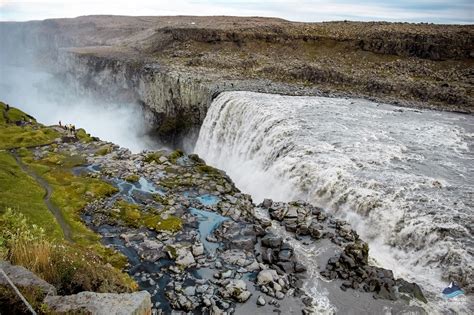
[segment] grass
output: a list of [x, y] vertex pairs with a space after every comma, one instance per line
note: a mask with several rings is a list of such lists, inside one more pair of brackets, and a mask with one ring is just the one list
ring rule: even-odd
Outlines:
[[[60, 135], [55, 130], [33, 122], [29, 125], [22, 127], [12, 124], [11, 120], [30, 116], [12, 108], [8, 111], [9, 117], [5, 119], [5, 105], [0, 102], [0, 149], [18, 148], [17, 153], [25, 164], [39, 176], [46, 180], [53, 190], [51, 200], [60, 210], [65, 220], [71, 228], [74, 243], [64, 242], [62, 229], [44, 202], [45, 190], [19, 166], [12, 154], [6, 151], [0, 151], [0, 236], [0, 259], [7, 259], [14, 264], [22, 265], [57, 287], [61, 293], [70, 294], [85, 290], [100, 292], [126, 292], [136, 289], [137, 285], [129, 276], [119, 271], [128, 263], [125, 256], [101, 245], [99, 236], [87, 228], [81, 221], [80, 212], [89, 201], [116, 193], [116, 188], [98, 179], [75, 175], [71, 172], [72, 168], [85, 163], [84, 157], [80, 155], [72, 155], [57, 151], [57, 144], [50, 144], [50, 150], [39, 160], [33, 159], [33, 152], [25, 147], [48, 144]], [[87, 134], [83, 141], [88, 141]]]
[[115, 187], [98, 179], [85, 176], [76, 176], [72, 174], [71, 169], [72, 167], [84, 164], [84, 159], [80, 156], [49, 152], [43, 159], [38, 160], [34, 160], [31, 155], [24, 157], [24, 162], [28, 164], [34, 171], [45, 179], [50, 184], [53, 189], [51, 200], [60, 210], [65, 220], [71, 228], [73, 240], [77, 243], [87, 246], [96, 244], [99, 240], [99, 236], [87, 228], [82, 222], [80, 215], [81, 210], [90, 202], [101, 197], [109, 196], [117, 192]]
[[202, 173], [207, 174], [213, 176], [222, 176], [221, 171], [213, 167], [206, 165], [197, 165], [196, 168], [196, 170]]
[[[59, 133], [51, 128], [45, 127], [38, 123], [30, 116], [18, 109], [12, 107], [6, 112], [6, 105], [0, 102], [0, 149], [7, 149], [42, 145], [52, 143], [55, 139], [59, 137]], [[22, 121], [25, 120], [31, 122], [23, 126], [17, 126], [11, 122]]]
[[91, 137], [91, 135], [87, 133], [84, 129], [80, 128], [81, 129], [76, 130], [76, 137], [81, 141], [85, 143], [89, 143], [94, 141], [93, 137]]
[[128, 203], [124, 201], [119, 201], [115, 204], [119, 212], [112, 212], [110, 213], [114, 218], [122, 220], [127, 226], [138, 228], [144, 226], [152, 230], [164, 232], [164, 231], [171, 232], [176, 232], [182, 229], [182, 221], [180, 218], [173, 216], [168, 216], [167, 218], [163, 218], [161, 214], [157, 213], [147, 212], [143, 211], [139, 206]]
[[35, 225], [31, 225], [23, 215], [8, 209], [0, 218], [0, 222], [3, 228], [0, 232], [0, 247], [6, 259], [17, 265], [22, 265], [56, 287], [60, 294], [72, 294], [84, 291], [107, 292], [129, 292], [135, 290], [137, 286], [133, 280], [110, 265], [106, 265], [104, 260], [94, 252], [75, 244], [52, 241], [47, 238], [43, 229]]
[[23, 172], [16, 162], [13, 156], [7, 152], [0, 152], [0, 213], [4, 211], [7, 207], [13, 207], [15, 211], [21, 213], [35, 224], [44, 228], [47, 234], [54, 239], [61, 239], [63, 236], [62, 232], [54, 217], [49, 211], [44, 203], [43, 198], [45, 192], [43, 188], [38, 185], [36, 181]]
[[39, 146], [52, 143], [59, 135], [54, 129], [41, 126], [37, 125], [29, 125], [22, 127], [14, 125], [7, 125], [3, 124], [5, 125], [0, 125], [0, 149], [9, 149], [23, 147]]

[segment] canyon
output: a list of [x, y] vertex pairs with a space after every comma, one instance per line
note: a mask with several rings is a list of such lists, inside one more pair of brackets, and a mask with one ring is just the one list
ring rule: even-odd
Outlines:
[[[26, 160], [31, 166], [50, 165], [51, 158], [67, 161], [78, 154], [82, 159], [67, 170], [77, 177], [101, 180], [117, 189], [105, 196], [83, 195], [87, 203], [80, 211], [79, 226], [101, 237], [101, 244], [126, 256], [128, 264], [117, 266], [149, 293], [154, 311], [234, 312], [377, 313], [390, 309], [392, 313], [468, 312], [472, 295], [472, 213], [474, 190], [472, 179], [473, 115], [474, 26], [370, 22], [297, 23], [274, 18], [242, 17], [161, 17], [85, 16], [76, 18], [23, 22], [0, 22], [0, 65], [5, 76], [0, 81], [0, 97], [51, 126], [59, 120], [81, 124], [92, 135], [71, 137], [56, 126], [43, 127], [56, 135], [50, 142], [26, 148], [5, 148], [18, 161]], [[449, 304], [438, 293], [448, 280], [460, 283], [468, 295], [455, 304]]]

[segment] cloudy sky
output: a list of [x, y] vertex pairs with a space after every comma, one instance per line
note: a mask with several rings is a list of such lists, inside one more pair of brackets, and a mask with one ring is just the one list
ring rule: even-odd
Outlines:
[[80, 15], [103, 14], [128, 15], [229, 15], [252, 16], [274, 16], [296, 21], [362, 20], [375, 20], [442, 23], [474, 24], [474, 0], [390, 0], [386, 1], [376, 0], [285, 0], [179, 0], [166, 1], [160, 0], [26, 0], [0, 0], [0, 20], [19, 21], [63, 17], [75, 17]]

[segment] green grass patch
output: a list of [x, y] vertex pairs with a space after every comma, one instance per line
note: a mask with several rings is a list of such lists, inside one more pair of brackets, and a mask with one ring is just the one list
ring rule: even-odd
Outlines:
[[126, 225], [131, 227], [138, 228], [144, 226], [152, 230], [161, 231], [176, 232], [182, 229], [182, 221], [180, 218], [173, 216], [169, 216], [164, 219], [160, 213], [145, 212], [137, 205], [130, 204], [125, 201], [119, 201], [115, 204], [119, 212], [111, 212], [111, 214], [114, 218], [122, 220]]
[[91, 135], [87, 133], [84, 129], [81, 128], [76, 131], [76, 135], [79, 140], [85, 143], [89, 143], [94, 141], [93, 137], [91, 137]]
[[44, 230], [30, 223], [25, 216], [7, 209], [0, 217], [0, 223], [2, 227], [0, 231], [0, 248], [4, 258], [15, 264], [24, 266], [55, 286], [61, 294], [72, 294], [83, 291], [108, 292], [130, 292], [137, 288], [136, 283], [127, 275], [112, 267], [107, 265], [105, 260], [90, 249], [77, 244], [49, 240], [46, 236]]
[[54, 129], [37, 125], [27, 125], [22, 127], [14, 125], [7, 124], [5, 125], [0, 125], [0, 149], [6, 149], [37, 146], [48, 144], [52, 143], [55, 139], [59, 137], [59, 133], [54, 130]]
[[14, 211], [24, 214], [31, 223], [44, 228], [48, 236], [55, 239], [60, 239], [64, 237], [60, 227], [53, 216], [44, 203], [43, 198], [45, 194], [45, 190], [32, 178], [29, 175], [22, 171], [12, 155], [7, 152], [0, 152], [0, 211], [2, 212], [8, 207], [12, 207]]
[[118, 191], [115, 187], [99, 179], [82, 176], [75, 176], [71, 171], [72, 167], [84, 164], [84, 160], [81, 156], [50, 152], [42, 159], [37, 161], [33, 160], [31, 153], [22, 160], [39, 175], [44, 178], [53, 189], [51, 200], [60, 210], [63, 217], [71, 229], [74, 242], [78, 244], [89, 248], [98, 253], [114, 266], [122, 269], [126, 263], [126, 258], [118, 254], [112, 254], [109, 249], [103, 247], [100, 243], [100, 236], [95, 233], [85, 226], [80, 217], [81, 211], [89, 202], [103, 197], [112, 195]]

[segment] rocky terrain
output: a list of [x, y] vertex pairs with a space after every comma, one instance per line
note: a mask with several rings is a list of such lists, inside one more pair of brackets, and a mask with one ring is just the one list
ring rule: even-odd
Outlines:
[[225, 90], [243, 90], [295, 95], [330, 95], [360, 97], [407, 106], [424, 107], [472, 113], [473, 109], [472, 82], [474, 30], [470, 24], [465, 26], [393, 23], [332, 22], [328, 23], [296, 23], [278, 19], [229, 17], [154, 17], [87, 16], [74, 19], [59, 19], [21, 23], [0, 23], [0, 36], [3, 44], [1, 59], [10, 63], [15, 62], [23, 64], [28, 60], [57, 73], [82, 92], [98, 94], [108, 98], [136, 101], [152, 109], [157, 117], [157, 135], [180, 147], [180, 139], [198, 129], [214, 95]]
[[[281, 203], [267, 200], [256, 206], [249, 195], [241, 193], [225, 173], [209, 166], [198, 156], [178, 150], [146, 151], [135, 154], [126, 149], [87, 134], [85, 130], [70, 131], [58, 126], [43, 126], [25, 113], [0, 103], [0, 224], [0, 258], [28, 268], [44, 280], [33, 277], [32, 284], [16, 283], [39, 312], [70, 312], [79, 309], [92, 311], [121, 306], [117, 299], [128, 301], [143, 313], [264, 314], [359, 312], [424, 313], [427, 301], [420, 286], [395, 277], [391, 271], [370, 264], [368, 246], [347, 223], [328, 215], [325, 210], [300, 201]], [[154, 136], [173, 147], [185, 147], [184, 139], [192, 143], [213, 99], [222, 91], [239, 90], [285, 94], [360, 97], [401, 105], [473, 113], [473, 26], [357, 22], [297, 23], [277, 19], [226, 17], [144, 17], [88, 16], [76, 18], [0, 24], [0, 63], [36, 67], [54, 74], [77, 92], [116, 101], [139, 103], [153, 112]], [[25, 310], [0, 276], [0, 290], [5, 293], [0, 300], [0, 313], [15, 304], [15, 310]], [[13, 278], [18, 268], [2, 262]]]
[[[17, 162], [32, 174], [40, 185], [51, 185], [54, 193], [72, 185], [85, 201], [74, 216], [65, 207], [53, 215], [65, 222], [59, 225], [64, 237], [64, 246], [83, 244], [85, 238], [91, 239], [93, 230], [100, 238], [100, 243], [113, 253], [120, 253], [127, 259], [121, 268], [138, 284], [138, 288], [147, 292], [116, 296], [116, 289], [98, 294], [83, 292], [78, 288], [66, 289], [67, 285], [59, 281], [59, 289], [33, 276], [31, 281], [15, 281], [20, 288], [27, 291], [36, 286], [47, 291], [33, 296], [41, 308], [60, 313], [84, 308], [99, 315], [106, 308], [120, 308], [122, 304], [145, 313], [151, 297], [152, 312], [159, 314], [175, 311], [217, 314], [280, 313], [300, 313], [307, 314], [322, 311], [323, 307], [305, 288], [305, 283], [319, 281], [331, 290], [330, 300], [333, 306], [342, 309], [337, 297], [347, 291], [361, 292], [353, 307], [370, 312], [380, 312], [388, 306], [398, 311], [424, 312], [419, 306], [426, 302], [420, 287], [400, 279], [394, 279], [391, 271], [368, 265], [369, 248], [345, 222], [332, 218], [323, 210], [302, 202], [278, 203], [266, 200], [260, 205], [253, 204], [250, 196], [240, 192], [225, 173], [206, 165], [197, 155], [188, 155], [180, 151], [147, 151], [134, 155], [128, 150], [90, 136], [83, 131], [72, 133], [57, 126], [44, 127], [33, 121], [25, 122], [25, 115], [15, 109], [3, 107], [4, 133], [32, 131], [31, 139], [37, 139], [34, 134], [49, 129], [52, 136], [49, 141], [25, 144], [20, 148], [3, 143], [4, 153], [17, 157]], [[317, 279], [307, 273], [309, 268], [314, 269], [315, 265], [304, 262], [292, 244], [294, 237], [325, 250], [317, 256], [316, 270], [322, 277]], [[3, 214], [2, 223], [7, 228], [2, 233], [2, 247], [6, 245], [7, 257], [15, 257], [14, 242], [9, 231], [9, 213]], [[75, 180], [82, 180], [97, 184], [100, 182], [115, 188], [105, 194], [93, 189], [81, 190]], [[49, 175], [60, 170], [68, 180], [59, 185], [52, 182]], [[2, 267], [13, 279], [18, 272], [28, 272], [3, 263]], [[274, 229], [281, 226], [288, 232], [288, 237], [279, 236]], [[16, 298], [9, 298], [1, 300], [3, 309]], [[10, 289], [2, 279], [0, 288], [8, 293]], [[100, 247], [88, 245], [88, 251], [100, 251]], [[56, 295], [58, 291], [75, 293], [67, 296]], [[25, 123], [12, 124], [15, 118]], [[10, 206], [15, 207], [16, 200], [10, 200]], [[0, 183], [4, 183], [6, 175], [2, 175]], [[12, 191], [15, 187], [7, 187], [5, 191]], [[44, 172], [46, 164], [52, 169]], [[9, 112], [17, 111], [16, 118]], [[33, 220], [34, 216], [28, 215], [26, 219]]]

